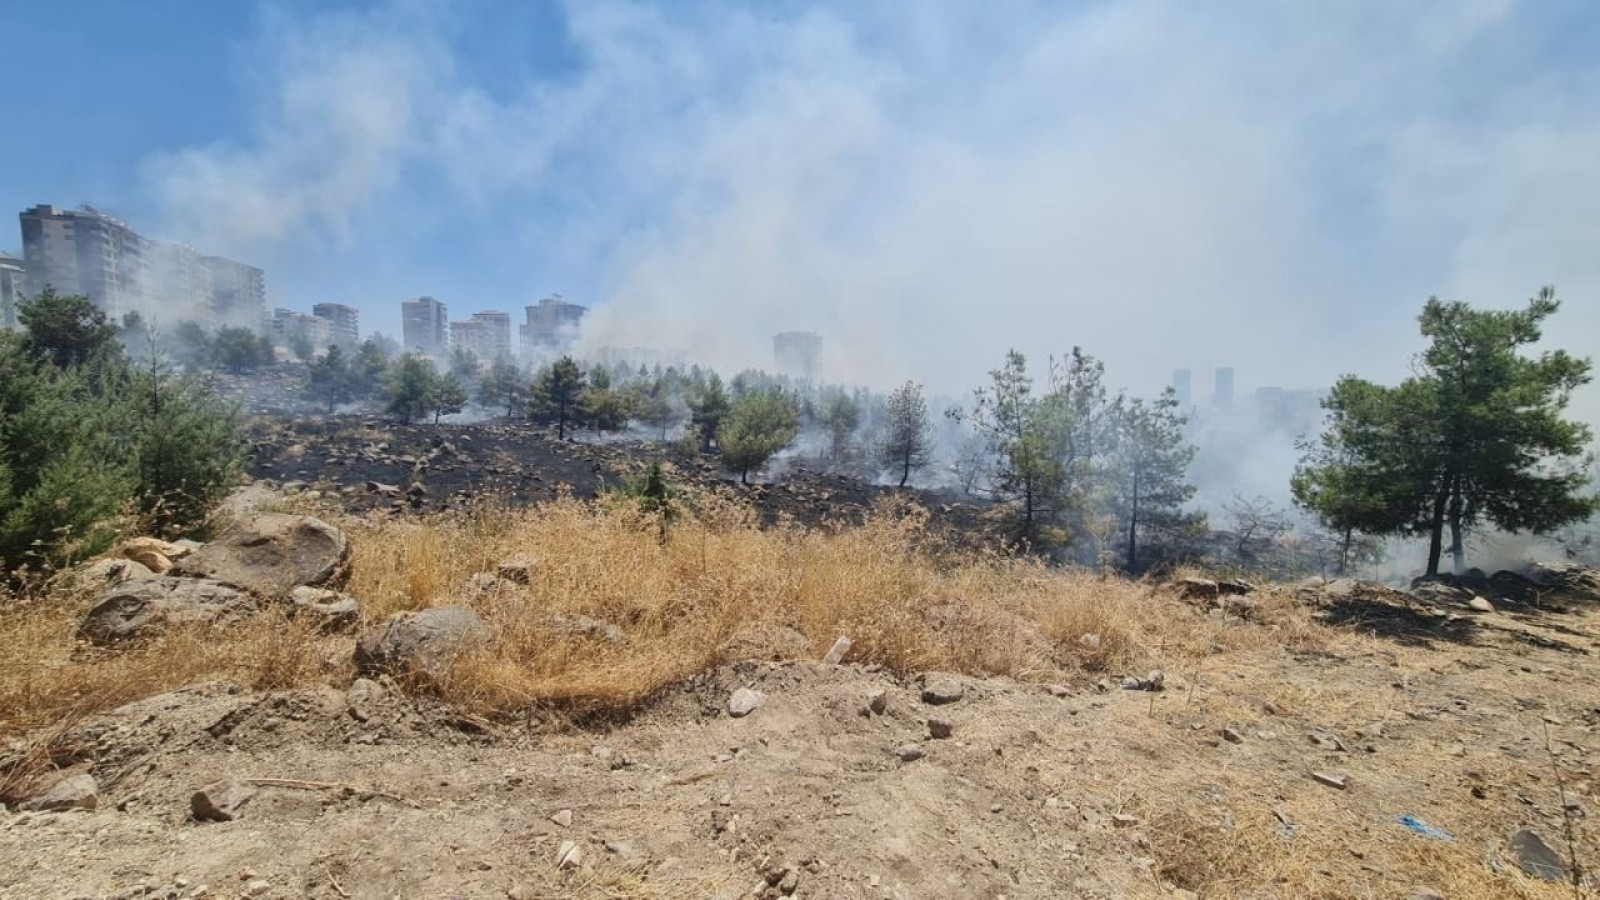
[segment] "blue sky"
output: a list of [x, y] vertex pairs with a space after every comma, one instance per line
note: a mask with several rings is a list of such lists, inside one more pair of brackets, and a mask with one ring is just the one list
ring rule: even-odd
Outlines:
[[1600, 346], [1600, 7], [1582, 0], [1198, 4], [1133, 0], [1075, 3], [556, 3], [426, 0], [357, 3], [80, 0], [69, 4], [3, 3], [9, 71], [29, 73], [6, 94], [12, 140], [0, 142], [0, 207], [93, 202], [142, 229], [262, 265], [273, 304], [303, 309], [326, 299], [361, 306], [366, 327], [394, 332], [399, 300], [428, 292], [461, 317], [483, 308], [515, 309], [553, 291], [595, 307], [589, 343], [685, 350], [729, 366], [766, 363], [770, 333], [795, 327], [823, 331], [836, 376], [883, 383], [914, 376], [950, 392], [970, 386], [1013, 345], [1037, 356], [1081, 344], [1107, 360], [1115, 382], [1152, 390], [1176, 367], [1237, 366], [1241, 385], [1323, 386], [1343, 371], [1393, 378], [1417, 344], [1412, 318], [1429, 294], [1487, 305], [1515, 305], [1549, 282], [1565, 297], [1559, 343], [1586, 354]]

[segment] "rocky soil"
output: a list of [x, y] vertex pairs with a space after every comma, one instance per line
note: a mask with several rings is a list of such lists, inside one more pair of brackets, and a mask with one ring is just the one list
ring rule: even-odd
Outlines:
[[523, 722], [486, 722], [353, 673], [344, 659], [330, 660], [330, 686], [256, 695], [213, 682], [150, 698], [12, 746], [12, 756], [46, 750], [56, 769], [0, 823], [0, 897], [663, 898], [1431, 897], [1572, 896], [1539, 862], [1539, 845], [1565, 867], [1571, 830], [1580, 864], [1592, 864], [1600, 685], [1595, 573], [1576, 570], [1533, 581], [1510, 576], [1426, 584], [1409, 593], [1349, 581], [1301, 587], [1336, 639], [1315, 652], [1251, 622], [1249, 586], [1184, 581], [1152, 599], [1257, 636], [1226, 653], [1159, 673], [1106, 673], [1061, 686], [875, 669], [843, 662], [742, 663], [684, 682], [628, 722], [576, 728], [531, 709]]

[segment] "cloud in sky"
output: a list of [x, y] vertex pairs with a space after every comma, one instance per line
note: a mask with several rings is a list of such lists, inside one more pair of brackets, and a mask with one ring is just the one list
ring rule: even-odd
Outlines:
[[[471, 55], [473, 30], [494, 27], [489, 7], [412, 2], [332, 14], [269, 13], [241, 65], [257, 127], [242, 139], [155, 156], [145, 166], [148, 186], [178, 230], [278, 260], [329, 243], [370, 262], [392, 247], [385, 285], [403, 280], [425, 247], [431, 290], [450, 302], [451, 257], [501, 295], [480, 305], [511, 309], [552, 288], [593, 306], [589, 342], [690, 350], [723, 366], [769, 365], [771, 334], [791, 328], [824, 332], [835, 375], [882, 384], [913, 376], [951, 393], [972, 386], [1012, 345], [1038, 356], [1080, 344], [1108, 361], [1113, 381], [1151, 391], [1177, 366], [1237, 365], [1244, 384], [1325, 385], [1343, 371], [1395, 378], [1418, 341], [1412, 319], [1429, 293], [1489, 305], [1513, 305], [1551, 281], [1568, 301], [1558, 328], [1563, 346], [1595, 354], [1600, 322], [1600, 67], [1561, 42], [1576, 29], [1595, 33], [1597, 15], [1577, 5], [1492, 0], [1316, 5], [1245, 3], [1203, 9], [1177, 2], [918, 4], [781, 5], [776, 7], [598, 2], [565, 8], [567, 63], [510, 79], [483, 79]], [[367, 316], [384, 321], [397, 295]]]

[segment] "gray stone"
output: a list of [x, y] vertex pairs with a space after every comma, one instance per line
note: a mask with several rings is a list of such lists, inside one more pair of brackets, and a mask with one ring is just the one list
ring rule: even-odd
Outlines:
[[852, 642], [847, 636], [840, 636], [834, 643], [824, 657], [823, 662], [830, 665], [836, 665], [841, 663], [852, 647]]
[[1231, 743], [1238, 744], [1243, 743], [1244, 738], [1240, 732], [1230, 727], [1223, 727], [1220, 732], [1223, 739]]
[[576, 841], [567, 840], [562, 842], [558, 850], [556, 866], [559, 870], [570, 871], [578, 868], [582, 861], [582, 848]]
[[293, 610], [298, 614], [311, 616], [322, 631], [339, 631], [352, 627], [358, 623], [360, 615], [359, 605], [353, 597], [333, 590], [304, 586], [298, 586], [291, 591], [290, 598]]
[[1569, 880], [1569, 871], [1565, 862], [1560, 855], [1550, 848], [1537, 833], [1529, 830], [1521, 830], [1510, 836], [1509, 849], [1519, 868], [1529, 876], [1552, 882], [1560, 882]]
[[364, 678], [357, 678], [346, 692], [346, 702], [348, 711], [352, 717], [359, 721], [365, 722], [371, 718], [371, 705], [382, 699], [385, 693], [383, 687], [375, 681]]
[[1343, 776], [1330, 773], [1320, 772], [1315, 771], [1310, 773], [1310, 777], [1322, 784], [1340, 790], [1346, 789], [1348, 785], [1347, 779]]
[[540, 900], [544, 895], [537, 887], [527, 883], [520, 883], [510, 888], [506, 891], [507, 900]]
[[729, 715], [735, 718], [741, 718], [751, 713], [761, 706], [765, 699], [765, 695], [760, 692], [747, 688], [739, 688], [732, 693], [728, 702]]
[[887, 691], [880, 690], [872, 694], [869, 699], [867, 704], [867, 708], [870, 713], [877, 715], [881, 715], [886, 712], [888, 705], [888, 695]]
[[396, 614], [365, 632], [358, 638], [352, 659], [358, 672], [364, 675], [417, 673], [435, 677], [442, 676], [455, 657], [462, 652], [483, 645], [492, 637], [493, 629], [466, 606], [452, 605]]
[[911, 762], [922, 758], [926, 754], [923, 748], [920, 744], [914, 743], [907, 743], [897, 748], [895, 754], [904, 762]]
[[921, 694], [922, 702], [932, 705], [938, 705], [956, 702], [964, 698], [964, 687], [960, 682], [950, 676], [939, 676], [931, 679], [927, 682]]
[[258, 792], [253, 785], [233, 779], [223, 779], [205, 786], [191, 796], [191, 813], [196, 820], [221, 822], [232, 821], [238, 818], [241, 810]]
[[297, 586], [338, 587], [347, 575], [351, 547], [343, 531], [308, 515], [260, 514], [233, 527], [216, 540], [173, 565], [172, 574], [213, 579], [263, 597], [281, 598]]
[[573, 811], [570, 809], [562, 809], [550, 816], [551, 821], [564, 828], [571, 827], [573, 820]]
[[152, 576], [125, 583], [103, 594], [86, 615], [78, 628], [78, 635], [96, 644], [104, 645], [153, 635], [171, 626], [194, 625], [220, 625], [245, 618], [257, 612], [260, 607], [254, 598], [219, 582], [203, 579]]
[[1497, 610], [1490, 601], [1480, 596], [1473, 596], [1468, 603], [1469, 608], [1476, 611], [1488, 613], [1492, 613]]
[[92, 775], [81, 773], [60, 780], [44, 793], [22, 804], [22, 810], [37, 812], [70, 810], [77, 809], [93, 811], [98, 807], [98, 786]]
[[929, 734], [931, 738], [938, 739], [949, 739], [953, 733], [953, 724], [947, 720], [940, 718], [930, 718], [927, 723]]
[[1113, 825], [1120, 828], [1125, 827], [1130, 827], [1139, 824], [1140, 820], [1137, 816], [1131, 814], [1120, 813], [1113, 814], [1110, 818]]
[[77, 586], [90, 589], [101, 589], [108, 586], [118, 585], [134, 580], [152, 577], [155, 573], [145, 566], [133, 560], [125, 559], [102, 558], [85, 563], [72, 570], [71, 578]]

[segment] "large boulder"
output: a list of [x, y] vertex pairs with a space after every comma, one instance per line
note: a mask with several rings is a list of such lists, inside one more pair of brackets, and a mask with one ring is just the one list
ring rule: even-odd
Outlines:
[[155, 574], [147, 567], [133, 560], [116, 558], [100, 558], [81, 564], [70, 571], [69, 578], [71, 584], [84, 590], [98, 590], [130, 581], [149, 577]]
[[116, 555], [139, 563], [150, 569], [155, 574], [166, 574], [174, 561], [188, 555], [192, 552], [189, 548], [150, 537], [136, 537], [123, 542], [116, 551]]
[[384, 674], [403, 675], [414, 673], [432, 676], [442, 675], [459, 653], [485, 643], [493, 634], [492, 628], [467, 606], [451, 605], [397, 614], [363, 633], [357, 641], [352, 659], [359, 674], [370, 676]]
[[115, 587], [100, 597], [86, 615], [78, 630], [79, 636], [100, 645], [153, 635], [171, 626], [197, 624], [222, 624], [244, 618], [257, 612], [259, 608], [256, 599], [229, 586], [213, 580], [159, 576], [152, 576], [130, 581]]
[[283, 598], [297, 586], [337, 587], [348, 574], [350, 544], [342, 531], [318, 519], [303, 515], [261, 514], [238, 524], [215, 540], [176, 563], [171, 571], [177, 575], [212, 579], [267, 598]]

